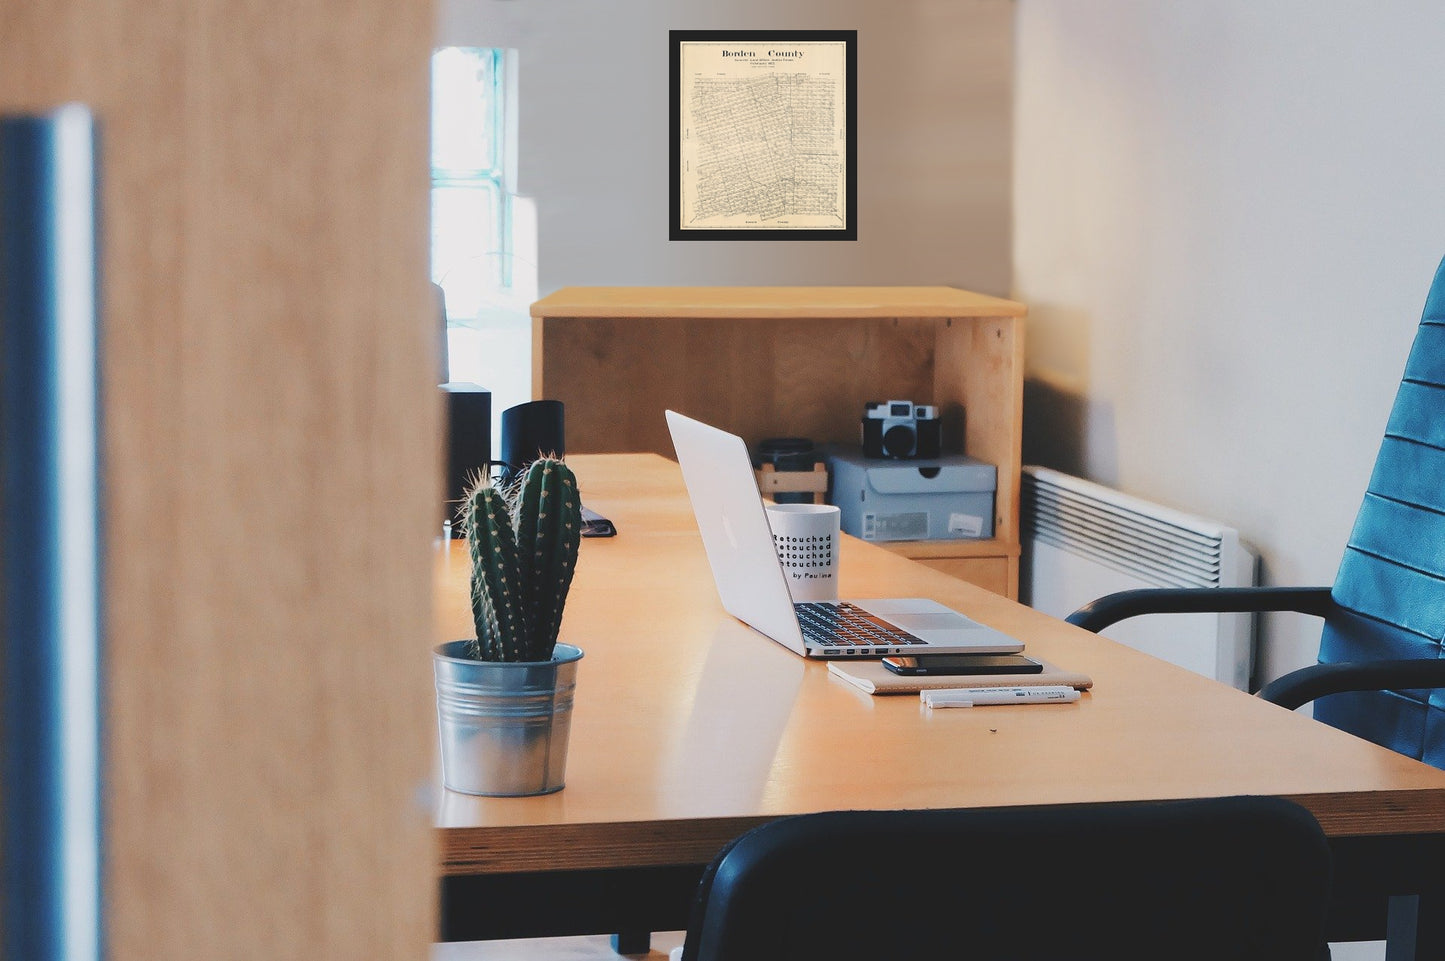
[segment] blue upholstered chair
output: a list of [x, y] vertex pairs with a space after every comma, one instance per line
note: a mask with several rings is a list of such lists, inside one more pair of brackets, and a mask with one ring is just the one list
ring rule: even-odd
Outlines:
[[1068, 621], [1095, 631], [1137, 613], [1288, 610], [1317, 615], [1325, 619], [1318, 664], [1276, 679], [1259, 694], [1290, 709], [1315, 700], [1315, 718], [1437, 767], [1445, 768], [1445, 506], [1445, 265], [1442, 261], [1435, 277], [1364, 500], [1332, 588], [1256, 588], [1128, 591], [1100, 599], [1072, 614]]

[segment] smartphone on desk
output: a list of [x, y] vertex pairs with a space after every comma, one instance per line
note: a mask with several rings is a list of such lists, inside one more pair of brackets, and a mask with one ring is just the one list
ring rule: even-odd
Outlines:
[[1041, 662], [1020, 654], [926, 654], [914, 656], [889, 656], [882, 659], [884, 667], [896, 674], [907, 676], [1018, 674], [1042, 674], [1043, 666]]
[[581, 533], [581, 537], [611, 537], [616, 535], [616, 528], [611, 520], [583, 506], [581, 512], [583, 527]]

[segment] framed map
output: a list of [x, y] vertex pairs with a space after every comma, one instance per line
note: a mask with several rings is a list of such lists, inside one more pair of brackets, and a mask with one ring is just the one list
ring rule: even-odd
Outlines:
[[671, 31], [671, 187], [669, 239], [677, 240], [856, 240], [856, 31]]

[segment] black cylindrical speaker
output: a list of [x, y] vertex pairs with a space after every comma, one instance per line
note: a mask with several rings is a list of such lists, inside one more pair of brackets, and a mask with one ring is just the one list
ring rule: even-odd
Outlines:
[[447, 457], [445, 499], [442, 519], [452, 521], [452, 536], [462, 537], [457, 518], [457, 510], [465, 494], [468, 483], [478, 475], [488, 471], [491, 460], [491, 396], [489, 391], [475, 384], [460, 382], [443, 384], [439, 387], [445, 398]]
[[503, 411], [501, 418], [501, 442], [500, 459], [504, 465], [504, 475], [507, 479], [540, 457], [548, 455], [563, 456], [565, 452], [564, 423], [564, 403], [556, 400], [539, 400], [518, 405]]

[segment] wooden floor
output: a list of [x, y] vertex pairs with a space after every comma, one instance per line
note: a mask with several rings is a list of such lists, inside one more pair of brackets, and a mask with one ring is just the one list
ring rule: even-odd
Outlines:
[[670, 951], [683, 943], [683, 932], [659, 932], [652, 935], [652, 951], [645, 955], [619, 955], [611, 949], [609, 936], [599, 936], [480, 942], [438, 943], [432, 947], [431, 961], [614, 961], [619, 958], [667, 961]]

